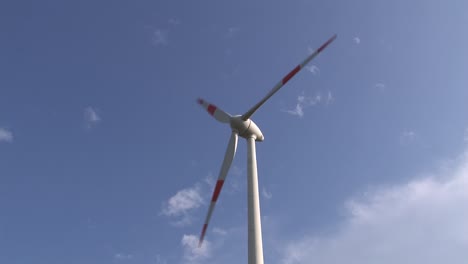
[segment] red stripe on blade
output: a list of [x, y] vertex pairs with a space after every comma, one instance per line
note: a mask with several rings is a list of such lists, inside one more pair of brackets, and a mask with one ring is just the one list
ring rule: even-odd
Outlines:
[[218, 180], [216, 184], [214, 192], [212, 198], [212, 202], [216, 202], [217, 200], [223, 185], [224, 181], [225, 180]]
[[297, 66], [289, 73], [283, 78], [282, 83], [283, 85], [291, 79], [301, 68], [301, 66], [299, 65]]
[[210, 104], [207, 109], [208, 112], [212, 115], [214, 115], [215, 110], [216, 112], [217, 107], [211, 104]]
[[204, 224], [202, 230], [202, 231], [200, 238], [198, 247], [199, 246], [200, 248], [202, 241], [203, 243], [203, 239], [205, 235], [207, 228], [207, 224]]

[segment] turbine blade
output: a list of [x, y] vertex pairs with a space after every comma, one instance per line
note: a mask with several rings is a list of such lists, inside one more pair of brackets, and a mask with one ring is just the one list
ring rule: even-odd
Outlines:
[[211, 201], [201, 233], [198, 246], [201, 247], [210, 219], [214, 209], [215, 205], [220, 193], [229, 169], [230, 167], [236, 151], [238, 139], [238, 134], [234, 130], [231, 135], [225, 155], [223, 163], [218, 177], [214, 191], [212, 196]]
[[220, 122], [225, 123], [229, 123], [230, 121], [231, 115], [218, 108], [218, 107], [200, 98], [197, 101], [198, 104], [202, 106], [205, 110], [217, 120]]
[[267, 95], [260, 101], [245, 113], [242, 117], [244, 121], [250, 118], [257, 109], [261, 106], [272, 96], [283, 86], [297, 73], [303, 68], [315, 57], [323, 50], [332, 42], [336, 39], [337, 35], [335, 34], [327, 41], [315, 51], [306, 58], [303, 62], [298, 65], [279, 81]]

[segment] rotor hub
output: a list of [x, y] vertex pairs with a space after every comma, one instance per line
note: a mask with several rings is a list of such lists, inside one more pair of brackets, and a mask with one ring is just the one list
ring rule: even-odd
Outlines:
[[238, 132], [240, 137], [247, 138], [249, 138], [254, 137], [256, 141], [263, 141], [264, 137], [261, 131], [257, 125], [250, 119], [248, 119], [244, 121], [240, 115], [236, 115], [238, 116], [233, 116], [230, 120], [230, 125], [233, 131], [237, 131]]

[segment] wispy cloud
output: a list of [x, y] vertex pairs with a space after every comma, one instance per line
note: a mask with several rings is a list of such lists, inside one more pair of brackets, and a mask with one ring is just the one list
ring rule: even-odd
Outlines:
[[222, 236], [227, 235], [228, 232], [227, 231], [223, 229], [218, 227], [214, 227], [212, 231], [215, 234], [220, 235]]
[[152, 43], [156, 46], [168, 45], [168, 31], [164, 31], [160, 29], [155, 29], [153, 33], [152, 39]]
[[3, 142], [12, 143], [13, 141], [13, 133], [5, 128], [0, 128], [0, 143]]
[[319, 74], [320, 73], [320, 69], [315, 65], [311, 65], [304, 67], [311, 73], [315, 75]]
[[167, 264], [167, 260], [160, 255], [161, 254], [156, 254], [155, 259], [155, 264]]
[[186, 235], [184, 234], [182, 238], [181, 243], [184, 249], [184, 253], [183, 257], [186, 263], [189, 263], [194, 264], [204, 260], [211, 256], [211, 242], [205, 239], [201, 247], [198, 247], [198, 237], [195, 235]]
[[297, 98], [296, 107], [290, 110], [285, 110], [284, 112], [288, 113], [295, 116], [302, 117], [304, 116], [304, 109], [311, 106], [315, 105], [321, 102], [322, 101], [322, 97], [320, 93], [317, 93], [316, 95], [312, 97], [308, 97], [304, 95], [299, 95]]
[[331, 91], [328, 91], [327, 94], [326, 101], [326, 105], [328, 105], [332, 103], [333, 103], [334, 99], [335, 100], [333, 95]]
[[182, 22], [178, 19], [176, 18], [172, 18], [168, 20], [169, 25], [176, 26], [180, 25], [181, 23]]
[[350, 199], [345, 204], [347, 215], [337, 231], [329, 235], [306, 235], [286, 245], [282, 264], [317, 263], [329, 264], [346, 263], [374, 264], [415, 263], [437, 264], [442, 263], [463, 264], [468, 258], [468, 193], [468, 155], [464, 153], [451, 169], [445, 168], [431, 175], [427, 175], [404, 184], [374, 190], [363, 197]]
[[203, 182], [209, 186], [210, 188], [214, 188], [215, 184], [215, 179], [212, 173], [209, 173], [203, 180]]
[[374, 83], [374, 88], [375, 88], [380, 91], [384, 91], [386, 89], [386, 85], [383, 83], [376, 83], [375, 85]]
[[229, 27], [226, 34], [226, 37], [233, 37], [240, 32], [240, 28], [238, 27]]
[[121, 253], [117, 253], [114, 255], [114, 259], [120, 261], [124, 260], [128, 260], [133, 259], [133, 255], [131, 254]]
[[353, 38], [354, 43], [358, 45], [359, 44], [361, 43], [361, 39], [360, 38], [356, 36], [356, 37]]
[[268, 191], [264, 186], [262, 189], [262, 196], [266, 199], [271, 199], [273, 197], [272, 193]]
[[155, 46], [167, 46], [169, 43], [169, 35], [173, 29], [174, 29], [181, 24], [181, 23], [180, 19], [176, 18], [171, 18], [167, 20], [167, 24], [160, 27], [158, 25], [157, 27], [153, 26], [145, 26], [150, 30], [151, 38], [151, 43]]
[[230, 174], [234, 175], [235, 176], [241, 176], [243, 175], [243, 171], [239, 166], [235, 165], [233, 165], [230, 169]]
[[191, 224], [191, 217], [190, 212], [195, 209], [200, 207], [204, 202], [204, 201], [200, 192], [200, 188], [197, 184], [194, 187], [183, 189], [179, 191], [166, 202], [162, 206], [161, 214], [176, 219], [171, 223], [177, 226], [183, 226]]
[[85, 124], [87, 128], [91, 128], [101, 122], [101, 118], [99, 114], [98, 116], [98, 110], [90, 106], [89, 106], [84, 109], [84, 118]]
[[416, 132], [415, 132], [411, 130], [406, 130], [402, 132], [400, 136], [400, 142], [403, 144], [408, 144], [416, 140], [417, 136]]
[[303, 107], [304, 107], [302, 103], [298, 100], [298, 103], [297, 103], [295, 108], [291, 110], [286, 110], [286, 112], [292, 115], [294, 115], [299, 117], [303, 117], [304, 113], [303, 111]]
[[464, 132], [464, 142], [468, 144], [468, 128], [466, 128]]

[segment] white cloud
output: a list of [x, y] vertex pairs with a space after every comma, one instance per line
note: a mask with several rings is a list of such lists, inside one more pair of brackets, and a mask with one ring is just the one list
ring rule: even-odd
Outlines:
[[121, 253], [117, 253], [114, 255], [114, 259], [117, 260], [129, 260], [133, 258], [133, 255], [129, 254]]
[[468, 155], [465, 154], [452, 169], [443, 168], [435, 174], [422, 177], [404, 184], [380, 189], [369, 194], [362, 198], [348, 200], [345, 204], [348, 215], [335, 233], [328, 235], [308, 235], [289, 243], [286, 247], [282, 263], [286, 264], [303, 263], [340, 264], [344, 263], [357, 264], [392, 264], [396, 263], [409, 264], [415, 263], [436, 264], [445, 263], [458, 264], [465, 263], [468, 258], [468, 179]]
[[322, 101], [322, 97], [320, 93], [317, 93], [316, 96], [312, 97], [308, 97], [303, 95], [298, 96], [295, 108], [291, 110], [285, 110], [284, 112], [288, 113], [295, 116], [302, 117], [304, 116], [304, 108], [306, 108], [317, 104], [321, 102]]
[[157, 29], [153, 31], [152, 42], [155, 46], [163, 45], [167, 45], [168, 43], [168, 32], [160, 29]]
[[291, 110], [286, 110], [286, 112], [292, 115], [299, 116], [299, 117], [303, 117], [304, 114], [303, 109], [303, 104], [299, 102], [297, 103], [295, 108]]
[[326, 101], [326, 105], [327, 105], [331, 104], [334, 100], [333, 93], [332, 95], [331, 91], [328, 91]]
[[262, 196], [266, 199], [271, 199], [272, 197], [272, 193], [268, 191], [267, 191], [265, 187], [263, 187], [262, 190]]
[[[215, 187], [216, 179], [211, 173], [191, 187], [180, 190], [166, 201], [162, 205], [160, 212], [160, 214], [169, 218], [172, 225], [179, 227], [191, 225], [193, 220], [193, 216], [199, 208], [200, 209], [206, 203], [211, 196]], [[232, 194], [239, 191], [241, 188], [241, 183], [238, 176], [242, 174], [242, 170], [235, 165], [231, 167], [232, 171], [228, 172], [235, 177], [229, 177], [228, 182], [229, 182], [228, 187], [224, 187], [222, 193]]]
[[379, 89], [377, 90], [384, 91], [386, 89], [386, 85], [383, 83], [376, 83], [374, 86], [374, 88]]
[[241, 176], [243, 175], [243, 171], [239, 166], [235, 165], [234, 165], [230, 168], [230, 172], [228, 172], [234, 176]]
[[184, 189], [179, 191], [166, 202], [163, 205], [161, 212], [160, 214], [177, 219], [171, 223], [178, 226], [191, 225], [191, 219], [190, 212], [195, 209], [200, 207], [204, 202], [201, 194], [200, 193], [200, 189], [196, 184], [196, 186], [189, 188]]
[[172, 18], [168, 20], [168, 23], [171, 25], [176, 26], [181, 24], [181, 21], [179, 19], [175, 18]]
[[210, 188], [214, 188], [215, 186], [215, 179], [212, 173], [208, 174], [203, 180], [203, 182], [207, 184]]
[[203, 260], [209, 258], [211, 255], [211, 242], [205, 239], [200, 248], [198, 245], [199, 239], [197, 236], [193, 235], [186, 235], [184, 234], [182, 238], [181, 243], [184, 249], [184, 253], [183, 257], [187, 264], [188, 263], [198, 263]]
[[311, 65], [304, 67], [310, 72], [315, 75], [320, 73], [320, 69], [315, 65]]
[[466, 128], [464, 134], [464, 142], [468, 144], [468, 128]]
[[410, 130], [405, 130], [407, 131], [403, 131], [400, 136], [400, 142], [403, 144], [408, 144], [412, 142], [417, 139], [417, 135], [414, 131]]
[[155, 259], [155, 264], [167, 264], [167, 260], [163, 258], [160, 254], [156, 254]]
[[90, 128], [96, 125], [101, 121], [101, 117], [98, 114], [98, 110], [90, 106], [89, 106], [84, 109], [84, 118], [87, 128]]
[[212, 231], [213, 233], [218, 235], [223, 236], [227, 234], [227, 231], [221, 228], [215, 227], [214, 227]]
[[171, 18], [167, 20], [168, 25], [161, 27], [147, 26], [147, 27], [151, 32], [151, 41], [154, 46], [167, 46], [169, 43], [169, 35], [175, 28], [181, 24], [181, 23], [180, 19], [176, 18]]
[[230, 27], [227, 32], [226, 37], [234, 37], [240, 30], [240, 28], [238, 27]]
[[13, 142], [13, 133], [10, 131], [4, 128], [0, 128], [0, 144], [1, 142], [5, 142], [9, 143]]
[[359, 43], [360, 45], [361, 39], [360, 38], [356, 36], [356, 37], [353, 38], [354, 43], [358, 45]]

